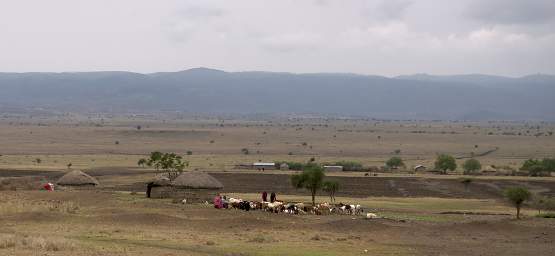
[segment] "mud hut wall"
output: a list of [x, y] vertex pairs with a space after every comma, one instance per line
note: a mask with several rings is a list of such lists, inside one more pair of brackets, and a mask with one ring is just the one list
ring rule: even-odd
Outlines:
[[200, 189], [182, 188], [178, 188], [170, 186], [158, 186], [153, 188], [152, 186], [150, 198], [166, 198], [187, 199], [187, 202], [198, 203], [202, 203], [206, 201], [211, 202], [216, 195], [221, 191], [217, 189]]

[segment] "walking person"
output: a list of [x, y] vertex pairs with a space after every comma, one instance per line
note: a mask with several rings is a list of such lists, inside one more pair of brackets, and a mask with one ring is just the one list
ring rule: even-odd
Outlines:
[[268, 192], [264, 191], [262, 193], [262, 200], [263, 202], [267, 202], [267, 193]]

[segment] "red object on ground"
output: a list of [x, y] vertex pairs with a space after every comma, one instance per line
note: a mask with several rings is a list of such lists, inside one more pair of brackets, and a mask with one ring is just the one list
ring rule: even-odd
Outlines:
[[53, 191], [54, 189], [54, 187], [52, 183], [47, 183], [43, 186], [45, 190], [49, 191]]

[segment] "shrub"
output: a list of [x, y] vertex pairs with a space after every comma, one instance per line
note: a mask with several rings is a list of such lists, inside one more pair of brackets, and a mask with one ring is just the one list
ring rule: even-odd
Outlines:
[[474, 159], [469, 159], [465, 161], [463, 165], [464, 173], [465, 174], [474, 174], [480, 171], [482, 167], [480, 162], [478, 160]]
[[246, 148], [242, 148], [241, 151], [244, 155], [249, 155], [249, 150]]

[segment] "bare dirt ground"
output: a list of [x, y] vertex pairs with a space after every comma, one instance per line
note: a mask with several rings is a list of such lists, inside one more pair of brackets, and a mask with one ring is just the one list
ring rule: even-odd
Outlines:
[[[521, 179], [498, 179], [483, 177], [476, 179], [466, 188], [459, 178], [436, 178], [413, 176], [397, 177], [363, 176], [359, 173], [350, 173], [354, 176], [344, 176], [347, 173], [340, 173], [342, 176], [328, 176], [328, 179], [339, 181], [342, 187], [337, 196], [358, 198], [372, 196], [393, 197], [425, 197], [448, 198], [495, 198], [499, 199], [503, 197], [503, 192], [507, 187], [522, 186], [529, 188], [532, 192], [548, 196], [555, 196], [555, 180], [548, 178], [531, 180]], [[306, 191], [295, 189], [291, 186], [290, 177], [291, 172], [287, 174], [282, 174], [277, 171], [270, 173], [259, 172], [251, 173], [245, 173], [239, 170], [232, 172], [211, 172], [211, 174], [224, 184], [224, 192], [241, 193], [260, 193], [264, 191], [290, 195], [308, 195]], [[145, 192], [146, 184], [154, 175], [155, 171], [136, 168], [100, 168], [86, 171], [88, 174], [98, 179], [103, 185], [99, 188], [108, 191], [122, 191]], [[42, 177], [42, 181], [54, 182], [66, 172], [60, 171], [8, 170], [0, 170], [0, 180], [4, 180], [4, 189], [30, 189], [24, 184], [18, 186], [16, 182], [8, 182], [8, 180], [17, 181], [7, 177]], [[36, 190], [41, 187], [36, 185]]]

